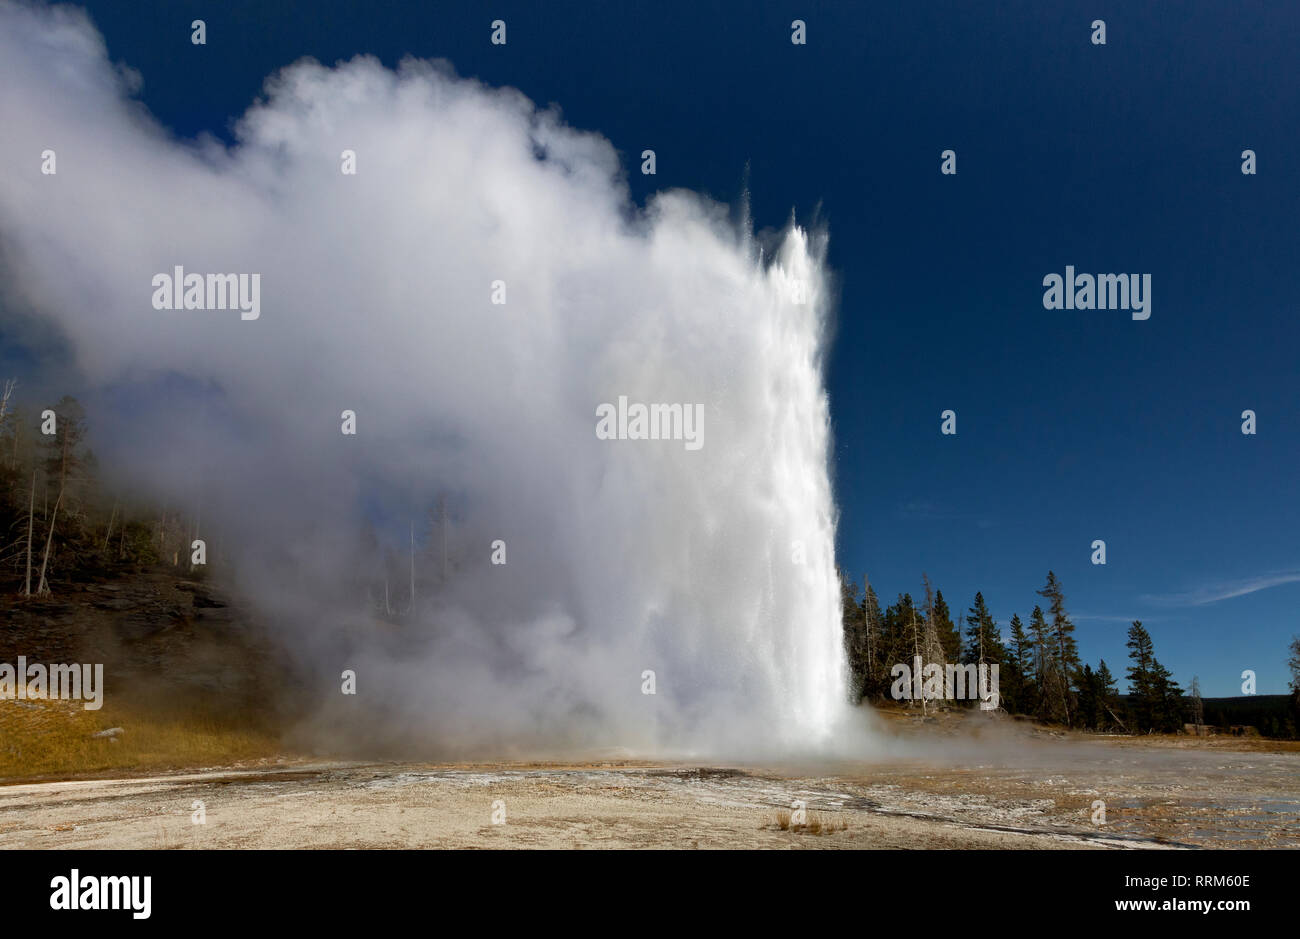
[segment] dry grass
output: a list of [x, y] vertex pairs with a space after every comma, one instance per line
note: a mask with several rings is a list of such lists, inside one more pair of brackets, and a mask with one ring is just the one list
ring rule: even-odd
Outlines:
[[847, 821], [839, 820], [827, 817], [815, 812], [806, 813], [804, 822], [795, 824], [792, 820], [792, 813], [788, 810], [777, 811], [776, 824], [780, 830], [819, 835], [833, 832], [846, 830], [848, 826]]
[[[86, 711], [80, 701], [51, 699], [24, 700], [0, 699], [0, 781], [11, 782], [51, 777], [63, 778], [117, 771], [148, 771], [217, 765], [278, 755], [281, 742], [266, 714], [247, 704], [234, 704], [213, 696], [205, 700], [175, 691], [169, 694], [109, 695], [100, 711]], [[93, 733], [117, 726], [124, 732], [115, 738], [92, 738]]]

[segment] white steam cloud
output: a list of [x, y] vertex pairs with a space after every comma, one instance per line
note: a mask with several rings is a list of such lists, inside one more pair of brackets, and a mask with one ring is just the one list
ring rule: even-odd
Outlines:
[[[407, 60], [395, 72], [366, 56], [330, 68], [304, 60], [276, 74], [236, 127], [237, 145], [176, 141], [132, 98], [139, 78], [111, 63], [102, 39], [80, 11], [0, 3], [0, 239], [8, 315], [55, 323], [85, 383], [130, 404], [91, 412], [106, 462], [157, 498], [201, 499], [204, 522], [221, 529], [223, 559], [265, 623], [314, 677], [323, 713], [344, 714], [338, 675], [352, 667], [375, 732], [451, 750], [548, 752], [615, 745], [643, 752], [745, 753], [820, 746], [844, 707], [823, 349], [829, 300], [824, 239], [791, 226], [762, 258], [746, 220], [691, 192], [663, 192], [643, 210], [631, 204], [616, 152], [604, 137], [571, 129], [517, 92], [458, 78], [447, 63]], [[367, 518], [401, 552], [410, 518], [420, 538], [421, 592], [399, 626], [376, 628], [362, 575], [378, 563], [359, 535]], [[180, 265], [190, 272], [260, 274], [260, 318], [245, 322], [237, 310], [154, 310], [152, 277]], [[597, 439], [596, 408], [618, 401], [703, 404], [703, 442]], [[451, 509], [450, 575], [425, 578], [427, 513], [443, 495]], [[357, 412], [357, 436], [339, 433], [344, 409]], [[409, 607], [406, 581], [394, 580], [392, 606]], [[340, 173], [342, 151], [357, 152], [357, 175]], [[57, 175], [41, 174], [42, 151], [56, 151]], [[490, 564], [493, 540], [506, 542], [507, 564]], [[506, 282], [507, 304], [491, 303], [492, 282]], [[643, 695], [644, 671], [654, 670], [656, 695]]]

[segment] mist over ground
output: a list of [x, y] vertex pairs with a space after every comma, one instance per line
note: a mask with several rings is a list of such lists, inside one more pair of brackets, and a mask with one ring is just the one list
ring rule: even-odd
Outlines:
[[[622, 175], [637, 162], [517, 93], [458, 77], [450, 63], [406, 60], [394, 71], [365, 56], [330, 67], [305, 59], [274, 75], [236, 126], [236, 145], [176, 139], [133, 97], [148, 78], [118, 64], [80, 11], [0, 3], [0, 238], [6, 332], [21, 336], [56, 330], [85, 396], [104, 472], [148, 499], [193, 507], [224, 572], [293, 659], [323, 726], [359, 739], [467, 755], [619, 747], [633, 752], [738, 755], [825, 749], [846, 713], [823, 356], [832, 301], [824, 233], [789, 225], [777, 236], [757, 240], [747, 216], [680, 189], [634, 206]], [[257, 318], [229, 309], [155, 309], [155, 277], [180, 267], [191, 273], [260, 275]], [[597, 408], [629, 401], [702, 407], [698, 450], [683, 440], [599, 439]], [[401, 576], [411, 536], [419, 568], [414, 599]], [[355, 670], [357, 695], [340, 694], [343, 670]], [[56, 152], [57, 173], [42, 174], [43, 151]], [[343, 411], [355, 412], [356, 435], [342, 434]], [[355, 152], [356, 175], [341, 172], [347, 150]]]

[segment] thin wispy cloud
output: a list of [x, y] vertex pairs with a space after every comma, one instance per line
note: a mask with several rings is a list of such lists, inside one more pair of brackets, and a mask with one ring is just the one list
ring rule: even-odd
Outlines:
[[1300, 569], [1265, 574], [1206, 586], [1187, 592], [1157, 595], [1145, 595], [1140, 599], [1157, 606], [1186, 607], [1202, 606], [1258, 592], [1270, 588], [1300, 581]]

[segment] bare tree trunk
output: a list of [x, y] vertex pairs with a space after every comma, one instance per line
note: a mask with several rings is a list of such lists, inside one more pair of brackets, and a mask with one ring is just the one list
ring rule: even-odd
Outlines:
[[[927, 575], [923, 573], [923, 580], [926, 596], [926, 611], [922, 641], [923, 667], [933, 663], [938, 665], [944, 672], [944, 700], [951, 696], [951, 690], [948, 686], [945, 651], [938, 636], [934, 607], [934, 593]], [[923, 700], [926, 699], [923, 680]]]
[[36, 471], [33, 467], [32, 485], [29, 506], [29, 529], [27, 539], [26, 578], [25, 582], [24, 595], [31, 596], [32, 548], [34, 517], [34, 498], [36, 475]]
[[106, 533], [104, 549], [108, 551], [114, 521], [116, 516], [118, 500], [115, 497], [115, 501], [111, 513]]
[[40, 573], [37, 594], [41, 595], [50, 593], [46, 578], [46, 574], [54, 529], [63, 492], [62, 486], [51, 517]]
[[47, 567], [59, 508], [66, 488], [67, 468], [69, 449], [69, 431], [65, 430], [63, 445], [60, 479], [60, 488], [50, 520], [38, 584], [38, 595], [50, 593], [46, 578]]
[[[0, 431], [2, 431], [5, 417], [8, 412], [8, 404], [17, 385], [17, 379], [11, 378], [5, 382], [3, 396], [0, 400]], [[17, 467], [17, 454], [20, 434], [21, 424], [16, 423], [14, 429], [14, 444], [10, 459], [11, 467]]]
[[[17, 383], [16, 379], [11, 378], [5, 381], [2, 397], [0, 395], [0, 435], [3, 435], [5, 419], [8, 412], [8, 405], [14, 389]], [[14, 437], [15, 441], [14, 450], [14, 456], [16, 456], [18, 437], [18, 427], [15, 425]]]
[[3, 392], [0, 396], [0, 426], [1, 428], [8, 410], [8, 404], [12, 394], [13, 390], [16, 385], [16, 379], [7, 379], [4, 385]]
[[1068, 701], [1069, 697], [1069, 678], [1067, 672], [1067, 664], [1065, 660], [1065, 651], [1061, 634], [1058, 626], [1058, 655], [1061, 690], [1061, 703], [1065, 716], [1067, 726], [1072, 726]]
[[[911, 620], [914, 649], [914, 656], [913, 663], [915, 667], [918, 660], [921, 660], [921, 667], [925, 666], [921, 654], [921, 644], [919, 632], [917, 626], [914, 607], [913, 607]], [[924, 690], [924, 679], [922, 679], [921, 687], [922, 713], [924, 718], [927, 712], [927, 705]], [[913, 676], [914, 686], [915, 688], [915, 676]]]
[[1107, 704], [1103, 704], [1107, 711], [1126, 733], [1129, 733], [1127, 726], [1123, 722]]

